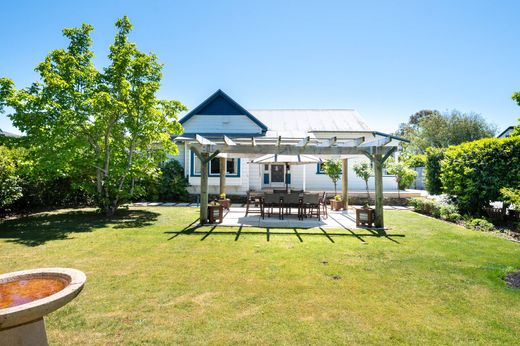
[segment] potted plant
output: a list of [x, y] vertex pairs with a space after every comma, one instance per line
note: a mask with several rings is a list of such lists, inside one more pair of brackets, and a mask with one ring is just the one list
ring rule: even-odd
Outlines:
[[219, 196], [219, 200], [218, 201], [223, 207], [224, 208], [229, 210], [231, 202], [230, 203], [230, 199], [227, 199], [225, 193], [221, 193]]
[[360, 226], [371, 227], [373, 226], [375, 216], [374, 211], [374, 209], [370, 207], [368, 203], [364, 203], [362, 207], [360, 208], [356, 208], [356, 226]]
[[209, 203], [208, 204], [208, 210], [209, 222], [210, 224], [217, 223], [222, 223], [223, 217], [223, 206], [216, 200], [213, 201]]
[[335, 195], [335, 197], [331, 199], [330, 200], [331, 209], [335, 211], [337, 211], [343, 209], [344, 205], [343, 201], [340, 195]]

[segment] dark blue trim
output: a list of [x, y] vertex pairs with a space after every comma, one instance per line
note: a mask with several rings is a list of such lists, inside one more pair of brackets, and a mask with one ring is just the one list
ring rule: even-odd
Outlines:
[[320, 170], [320, 163], [317, 163], [316, 174], [326, 174], [325, 172]]
[[268, 185], [269, 183], [269, 173], [264, 173], [263, 181], [264, 185]]
[[200, 112], [209, 105], [220, 97], [231, 104], [231, 106], [235, 108], [244, 115], [245, 115], [261, 128], [264, 134], [267, 130], [267, 126], [260, 121], [249, 112], [230, 97], [226, 94], [219, 88], [217, 91], [187, 114], [183, 118], [179, 120], [180, 124], [183, 124], [192, 117]]
[[286, 176], [286, 184], [291, 184], [291, 173], [287, 173]]
[[[194, 163], [195, 155], [193, 151], [190, 151], [191, 155], [190, 164], [190, 176], [193, 177], [199, 177], [202, 175], [194, 173]], [[241, 173], [241, 159], [239, 158], [235, 158], [236, 161], [237, 159], [237, 173], [235, 174], [230, 174], [226, 173], [226, 177], [235, 178], [239, 178]], [[219, 174], [211, 174], [210, 171], [211, 171], [210, 167], [211, 161], [208, 165], [208, 176], [211, 177], [217, 177], [221, 175]]]

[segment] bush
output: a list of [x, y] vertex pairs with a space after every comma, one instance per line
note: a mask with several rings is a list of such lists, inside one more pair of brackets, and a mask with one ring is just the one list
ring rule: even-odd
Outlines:
[[511, 205], [512, 208], [517, 211], [520, 211], [520, 189], [508, 188], [502, 188], [500, 191], [503, 201], [507, 204]]
[[400, 190], [404, 190], [410, 186], [414, 180], [417, 175], [417, 172], [410, 168], [403, 162], [392, 163], [392, 164], [388, 165], [387, 171], [390, 175], [394, 175], [396, 181], [398, 185], [398, 197], [400, 197]]
[[409, 201], [410, 205], [412, 205], [417, 212], [428, 215], [436, 217], [440, 217], [440, 208], [439, 203], [432, 199], [422, 198], [411, 198]]
[[427, 161], [426, 155], [422, 154], [415, 154], [417, 155], [412, 155], [404, 160], [408, 166], [414, 168], [421, 167], [425, 167], [426, 165], [426, 159]]
[[422, 198], [412, 198], [409, 200], [409, 204], [412, 205], [417, 212], [428, 215], [448, 221], [453, 222], [457, 222], [462, 218], [458, 211], [456, 206], [448, 203], [435, 201], [437, 200]]
[[487, 138], [450, 147], [444, 152], [444, 157], [441, 162], [441, 179], [443, 192], [453, 197], [455, 203], [462, 212], [474, 215], [480, 215], [484, 207], [489, 205], [490, 201], [500, 200], [500, 189], [504, 187], [517, 188], [520, 183], [520, 137], [511, 137], [507, 138]]
[[460, 220], [461, 219], [461, 215], [459, 214], [458, 209], [455, 205], [451, 204], [442, 204], [439, 209], [439, 212], [441, 219], [452, 222], [456, 222]]
[[22, 195], [22, 189], [20, 185], [20, 179], [17, 170], [17, 166], [15, 160], [15, 155], [14, 151], [3, 146], [0, 146], [0, 215], [8, 211], [10, 206], [18, 200]]
[[180, 163], [175, 160], [171, 160], [161, 163], [154, 173], [145, 179], [140, 180], [135, 186], [134, 199], [141, 200], [166, 202], [177, 201], [186, 201], [188, 198], [188, 193], [186, 189], [188, 185], [188, 181], [184, 176], [184, 171]]
[[426, 152], [425, 168], [424, 175], [425, 183], [425, 187], [428, 192], [433, 195], [438, 195], [442, 193], [442, 184], [440, 178], [441, 170], [441, 166], [440, 162], [444, 157], [444, 153], [445, 149], [439, 148], [429, 148]]
[[474, 218], [465, 223], [465, 226], [468, 228], [480, 231], [489, 232], [494, 230], [494, 225], [488, 221], [484, 219], [478, 218]]

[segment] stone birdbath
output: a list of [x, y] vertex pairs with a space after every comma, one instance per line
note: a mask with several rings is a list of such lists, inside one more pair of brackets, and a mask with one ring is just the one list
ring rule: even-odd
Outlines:
[[85, 274], [79, 270], [64, 268], [43, 268], [13, 272], [0, 275], [0, 345], [48, 345], [43, 317], [68, 303], [80, 293], [86, 280]]

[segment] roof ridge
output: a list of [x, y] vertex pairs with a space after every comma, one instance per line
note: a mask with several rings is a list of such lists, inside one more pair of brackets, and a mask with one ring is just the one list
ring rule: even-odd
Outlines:
[[249, 111], [265, 111], [274, 110], [272, 111], [281, 110], [313, 110], [317, 111], [336, 110], [346, 110], [355, 111], [355, 109], [351, 108], [248, 108]]

